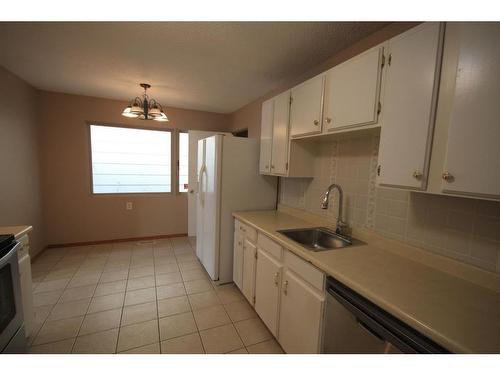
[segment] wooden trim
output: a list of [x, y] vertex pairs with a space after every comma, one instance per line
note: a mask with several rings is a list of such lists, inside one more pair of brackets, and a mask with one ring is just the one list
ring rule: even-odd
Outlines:
[[66, 247], [86, 246], [103, 244], [116, 243], [135, 241], [142, 241], [160, 239], [179, 237], [187, 237], [187, 233], [180, 233], [178, 234], [174, 234], [162, 235], [139, 237], [135, 237], [116, 239], [105, 240], [93, 241], [79, 242], [56, 244], [50, 244], [45, 247], [37, 256], [47, 249], [53, 248]]

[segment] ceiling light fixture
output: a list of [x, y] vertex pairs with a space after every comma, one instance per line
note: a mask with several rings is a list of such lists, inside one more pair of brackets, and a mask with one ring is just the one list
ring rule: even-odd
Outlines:
[[140, 97], [135, 97], [123, 111], [122, 116], [133, 118], [138, 118], [144, 120], [151, 120], [160, 121], [164, 122], [169, 121], [168, 118], [164, 112], [162, 106], [154, 99], [150, 99], [147, 94], [147, 89], [151, 88], [151, 85], [146, 83], [141, 83], [140, 86], [144, 88], [144, 94]]

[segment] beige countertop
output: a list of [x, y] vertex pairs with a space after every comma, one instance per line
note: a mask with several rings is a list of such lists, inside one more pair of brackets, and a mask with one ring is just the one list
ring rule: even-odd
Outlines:
[[0, 234], [14, 234], [15, 238], [18, 239], [22, 237], [24, 235], [28, 233], [33, 229], [32, 226], [22, 225], [18, 225], [20, 226], [0, 226]]
[[353, 236], [365, 242], [363, 245], [323, 252], [312, 252], [275, 231], [281, 229], [302, 228], [327, 224], [318, 220], [313, 220], [309, 217], [299, 217], [279, 211], [234, 212], [234, 217], [264, 233], [286, 248], [346, 285], [449, 350], [458, 353], [500, 353], [500, 279], [498, 275], [439, 256], [396, 241], [387, 239], [369, 231], [354, 231]]

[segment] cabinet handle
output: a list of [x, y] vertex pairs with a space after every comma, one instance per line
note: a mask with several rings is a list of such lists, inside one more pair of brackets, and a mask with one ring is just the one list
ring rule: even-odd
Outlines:
[[450, 173], [446, 171], [442, 175], [442, 179], [446, 181], [447, 182], [452, 182], [454, 178]]
[[241, 241], [238, 241], [238, 245], [242, 246], [240, 245], [242, 245]]
[[319, 125], [319, 121], [318, 120], [315, 120], [313, 121], [314, 125], [317, 125], [315, 126]]
[[283, 284], [283, 291], [284, 295], [288, 295], [287, 294], [288, 280], [286, 280]]
[[276, 167], [273, 165], [271, 165], [271, 169], [274, 169]]
[[420, 180], [422, 177], [422, 173], [418, 171], [414, 171], [412, 175], [415, 179]]
[[269, 165], [265, 165], [265, 169], [269, 169]]
[[327, 117], [325, 120], [326, 123], [330, 124], [332, 120], [331, 118]]
[[274, 275], [274, 282], [275, 286], [278, 286], [278, 280], [279, 274], [277, 271]]

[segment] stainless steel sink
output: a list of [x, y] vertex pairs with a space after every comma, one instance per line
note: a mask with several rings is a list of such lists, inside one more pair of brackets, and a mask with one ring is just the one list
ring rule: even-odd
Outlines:
[[284, 230], [279, 230], [277, 231], [294, 241], [313, 251], [323, 251], [342, 248], [350, 246], [354, 244], [362, 244], [363, 242], [355, 239], [342, 236], [326, 228], [319, 227], [319, 228], [288, 229]]

